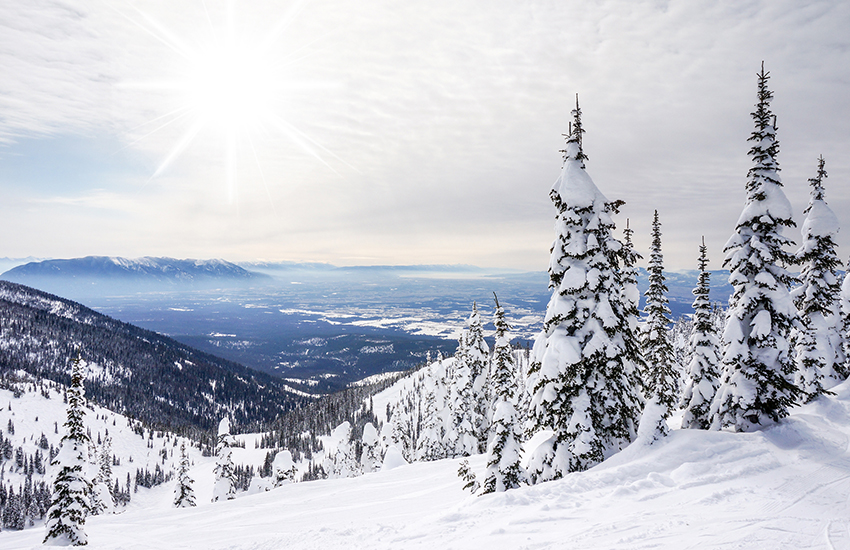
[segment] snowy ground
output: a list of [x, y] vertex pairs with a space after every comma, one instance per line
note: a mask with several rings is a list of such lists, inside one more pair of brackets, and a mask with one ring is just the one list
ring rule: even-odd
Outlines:
[[[169, 508], [171, 486], [152, 489], [144, 509], [135, 507], [119, 515], [90, 518], [86, 528], [92, 549], [191, 548], [201, 549], [356, 548], [393, 549], [545, 548], [610, 549], [670, 548], [835, 549], [850, 548], [850, 451], [850, 383], [836, 388], [837, 396], [795, 409], [792, 417], [780, 425], [752, 434], [674, 430], [667, 439], [650, 447], [634, 445], [588, 472], [573, 474], [563, 480], [479, 498], [463, 492], [456, 474], [458, 460], [414, 464], [356, 478], [300, 483], [222, 503], [208, 504], [212, 473], [210, 461], [198, 463], [193, 471], [201, 506], [177, 511]], [[0, 549], [39, 548], [44, 530], [37, 528], [16, 532], [0, 532]], [[470, 462], [479, 472], [484, 466], [483, 457], [474, 457]], [[252, 454], [249, 443], [245, 458]]]

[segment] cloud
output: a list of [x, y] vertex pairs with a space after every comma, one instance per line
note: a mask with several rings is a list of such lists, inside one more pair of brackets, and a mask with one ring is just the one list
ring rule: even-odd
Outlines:
[[[0, 7], [0, 139], [10, 142], [29, 137], [80, 135], [110, 136], [146, 160], [118, 173], [109, 194], [140, 197], [132, 219], [114, 227], [139, 256], [154, 248], [170, 255], [314, 259], [341, 263], [340, 258], [374, 258], [377, 263], [482, 263], [546, 269], [553, 211], [547, 193], [560, 168], [560, 153], [575, 93], [579, 91], [586, 122], [590, 174], [608, 198], [625, 198], [639, 248], [648, 246], [651, 211], [658, 209], [665, 227], [665, 257], [671, 267], [692, 267], [700, 235], [705, 234], [714, 259], [732, 231], [742, 204], [756, 72], [762, 59], [773, 75], [784, 182], [796, 211], [801, 212], [817, 154], [825, 154], [830, 177], [827, 198], [837, 209], [850, 203], [850, 193], [839, 184], [850, 176], [850, 164], [843, 153], [849, 144], [850, 5], [835, 1], [713, 1], [487, 2], [346, 2], [317, 0], [302, 4], [269, 51], [285, 79], [274, 112], [299, 132], [283, 132], [269, 121], [239, 138], [235, 199], [229, 194], [223, 134], [205, 127], [162, 175], [143, 185], [191, 126], [186, 116], [149, 135], [187, 100], [158, 84], [180, 80], [189, 68], [186, 58], [155, 37], [166, 29], [194, 48], [221, 38], [226, 2], [190, 2], [150, 0], [130, 3], [24, 2]], [[295, 3], [234, 2], [234, 32], [262, 38], [289, 15]], [[120, 247], [120, 239], [88, 232], [91, 246]], [[75, 184], [62, 196], [82, 196]], [[147, 219], [156, 219], [159, 230], [143, 225]], [[33, 226], [31, 243], [44, 238]], [[49, 163], [49, 152], [31, 160]]]

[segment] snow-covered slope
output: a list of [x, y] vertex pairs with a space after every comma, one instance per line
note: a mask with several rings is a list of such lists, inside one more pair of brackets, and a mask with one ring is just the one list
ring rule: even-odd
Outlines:
[[[158, 467], [167, 477], [179, 459], [180, 442], [186, 442], [190, 461], [201, 462], [201, 452], [186, 439], [162, 432], [151, 432], [140, 428], [128, 418], [98, 406], [89, 404], [85, 412], [85, 424], [95, 445], [91, 449], [98, 454], [101, 447], [96, 443], [106, 441], [107, 437], [111, 440], [111, 453], [115, 459], [112, 468], [112, 484], [117, 480], [121, 490], [125, 490], [129, 473], [131, 497], [128, 509], [147, 508], [151, 503], [148, 491], [143, 488], [134, 493], [136, 470], [155, 472]], [[63, 425], [67, 418], [61, 386], [45, 383], [37, 389], [32, 385], [31, 390], [17, 395], [10, 390], [0, 389], [0, 425], [3, 437], [9, 441], [15, 452], [20, 448], [26, 458], [32, 459], [38, 450], [44, 458], [45, 476], [37, 472], [32, 474], [33, 483], [43, 480], [50, 484], [52, 471], [49, 465], [48, 448], [58, 448], [64, 432]], [[18, 467], [15, 457], [5, 460], [0, 456], [0, 483], [17, 491], [26, 481], [26, 468]], [[46, 442], [45, 447], [39, 447], [43, 435]], [[98, 468], [92, 464], [92, 473]], [[5, 546], [0, 540], [0, 549]]]
[[[198, 508], [178, 510], [167, 508], [170, 487], [153, 489], [147, 508], [134, 508], [120, 515], [89, 518], [86, 528], [92, 549], [179, 548], [229, 549], [322, 548], [428, 549], [515, 548], [637, 549], [644, 548], [749, 548], [753, 549], [850, 548], [850, 452], [850, 383], [835, 388], [836, 395], [793, 410], [789, 420], [761, 432], [745, 434], [673, 430], [669, 437], [651, 446], [635, 444], [591, 470], [537, 486], [478, 497], [463, 492], [456, 474], [459, 460], [417, 463], [355, 478], [300, 483], [222, 503], [211, 504], [200, 494]], [[43, 531], [0, 532], [0, 548], [39, 548]], [[191, 473], [200, 485], [211, 479], [211, 462], [200, 462]], [[473, 469], [484, 470], [483, 456], [471, 459]]]

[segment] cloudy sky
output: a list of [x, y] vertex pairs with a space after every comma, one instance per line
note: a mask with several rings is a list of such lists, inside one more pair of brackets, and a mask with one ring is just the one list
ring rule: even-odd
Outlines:
[[616, 1], [560, 0], [297, 1], [157, 0], [134, 1], [0, 0], [0, 256], [68, 257], [98, 255], [325, 261], [337, 264], [461, 263], [544, 271], [553, 234], [554, 211], [547, 194], [560, 169], [563, 138], [577, 91], [581, 95], [589, 173], [608, 198], [627, 201], [617, 225], [630, 218], [639, 249], [646, 249], [653, 209], [660, 212], [666, 263], [669, 268], [694, 268], [700, 235], [705, 235], [715, 270], [742, 208], [757, 71], [763, 59], [776, 97], [783, 181], [800, 223], [818, 154], [827, 158], [827, 199], [847, 228], [839, 239], [842, 259], [850, 252], [850, 3], [839, 0]]

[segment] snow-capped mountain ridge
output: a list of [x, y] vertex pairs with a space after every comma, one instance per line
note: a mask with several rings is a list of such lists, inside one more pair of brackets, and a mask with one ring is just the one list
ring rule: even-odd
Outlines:
[[234, 264], [221, 259], [203, 260], [160, 257], [145, 257], [134, 259], [119, 257], [97, 256], [88, 256], [83, 258], [47, 260], [27, 263], [9, 270], [2, 275], [3, 279], [25, 283], [27, 279], [43, 277], [88, 278], [143, 278], [159, 281], [186, 282], [212, 278], [249, 280], [264, 279], [265, 275], [248, 271]]

